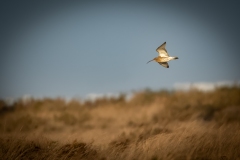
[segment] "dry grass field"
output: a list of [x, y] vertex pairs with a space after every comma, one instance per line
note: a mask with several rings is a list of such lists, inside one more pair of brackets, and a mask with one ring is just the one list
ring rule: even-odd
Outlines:
[[147, 90], [135, 93], [130, 100], [126, 100], [124, 94], [117, 98], [101, 98], [94, 101], [87, 101], [83, 102], [76, 100], [72, 100], [67, 102], [60, 98], [52, 99], [30, 99], [26, 101], [19, 100], [10, 107], [2, 101], [0, 103], [0, 159], [60, 159], [65, 160], [69, 159], [112, 160], [190, 160], [194, 159], [199, 160], [240, 160], [240, 86], [234, 86], [232, 87], [222, 87], [210, 92], [203, 92], [193, 89], [189, 91], [155, 91]]

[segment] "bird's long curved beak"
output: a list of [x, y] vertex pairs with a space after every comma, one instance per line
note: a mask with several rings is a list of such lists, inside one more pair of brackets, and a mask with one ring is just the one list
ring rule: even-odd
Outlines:
[[147, 62], [148, 63], [154, 60], [154, 59], [151, 60]]

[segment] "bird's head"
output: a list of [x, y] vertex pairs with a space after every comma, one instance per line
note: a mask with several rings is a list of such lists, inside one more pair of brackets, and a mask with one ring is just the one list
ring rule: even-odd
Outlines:
[[156, 58], [153, 59], [147, 62], [148, 63], [155, 60], [156, 62]]

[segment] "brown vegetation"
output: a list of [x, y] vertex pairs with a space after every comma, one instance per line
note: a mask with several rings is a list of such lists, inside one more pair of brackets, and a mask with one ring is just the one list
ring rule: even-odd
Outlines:
[[118, 160], [127, 159], [144, 159], [148, 160], [167, 159], [216, 159], [229, 160], [240, 159], [240, 86], [216, 88], [213, 92], [202, 92], [197, 90], [183, 91], [155, 91], [147, 90], [135, 93], [131, 99], [127, 102], [124, 94], [117, 98], [101, 98], [94, 101], [81, 102], [77, 100], [72, 100], [67, 102], [60, 98], [54, 99], [30, 99], [26, 101], [19, 100], [9, 107], [4, 101], [0, 101], [0, 159], [105, 159]]

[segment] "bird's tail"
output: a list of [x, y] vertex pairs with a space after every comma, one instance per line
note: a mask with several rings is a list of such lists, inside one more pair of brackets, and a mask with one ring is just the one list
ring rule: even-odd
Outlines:
[[170, 60], [180, 59], [178, 57], [170, 57]]

